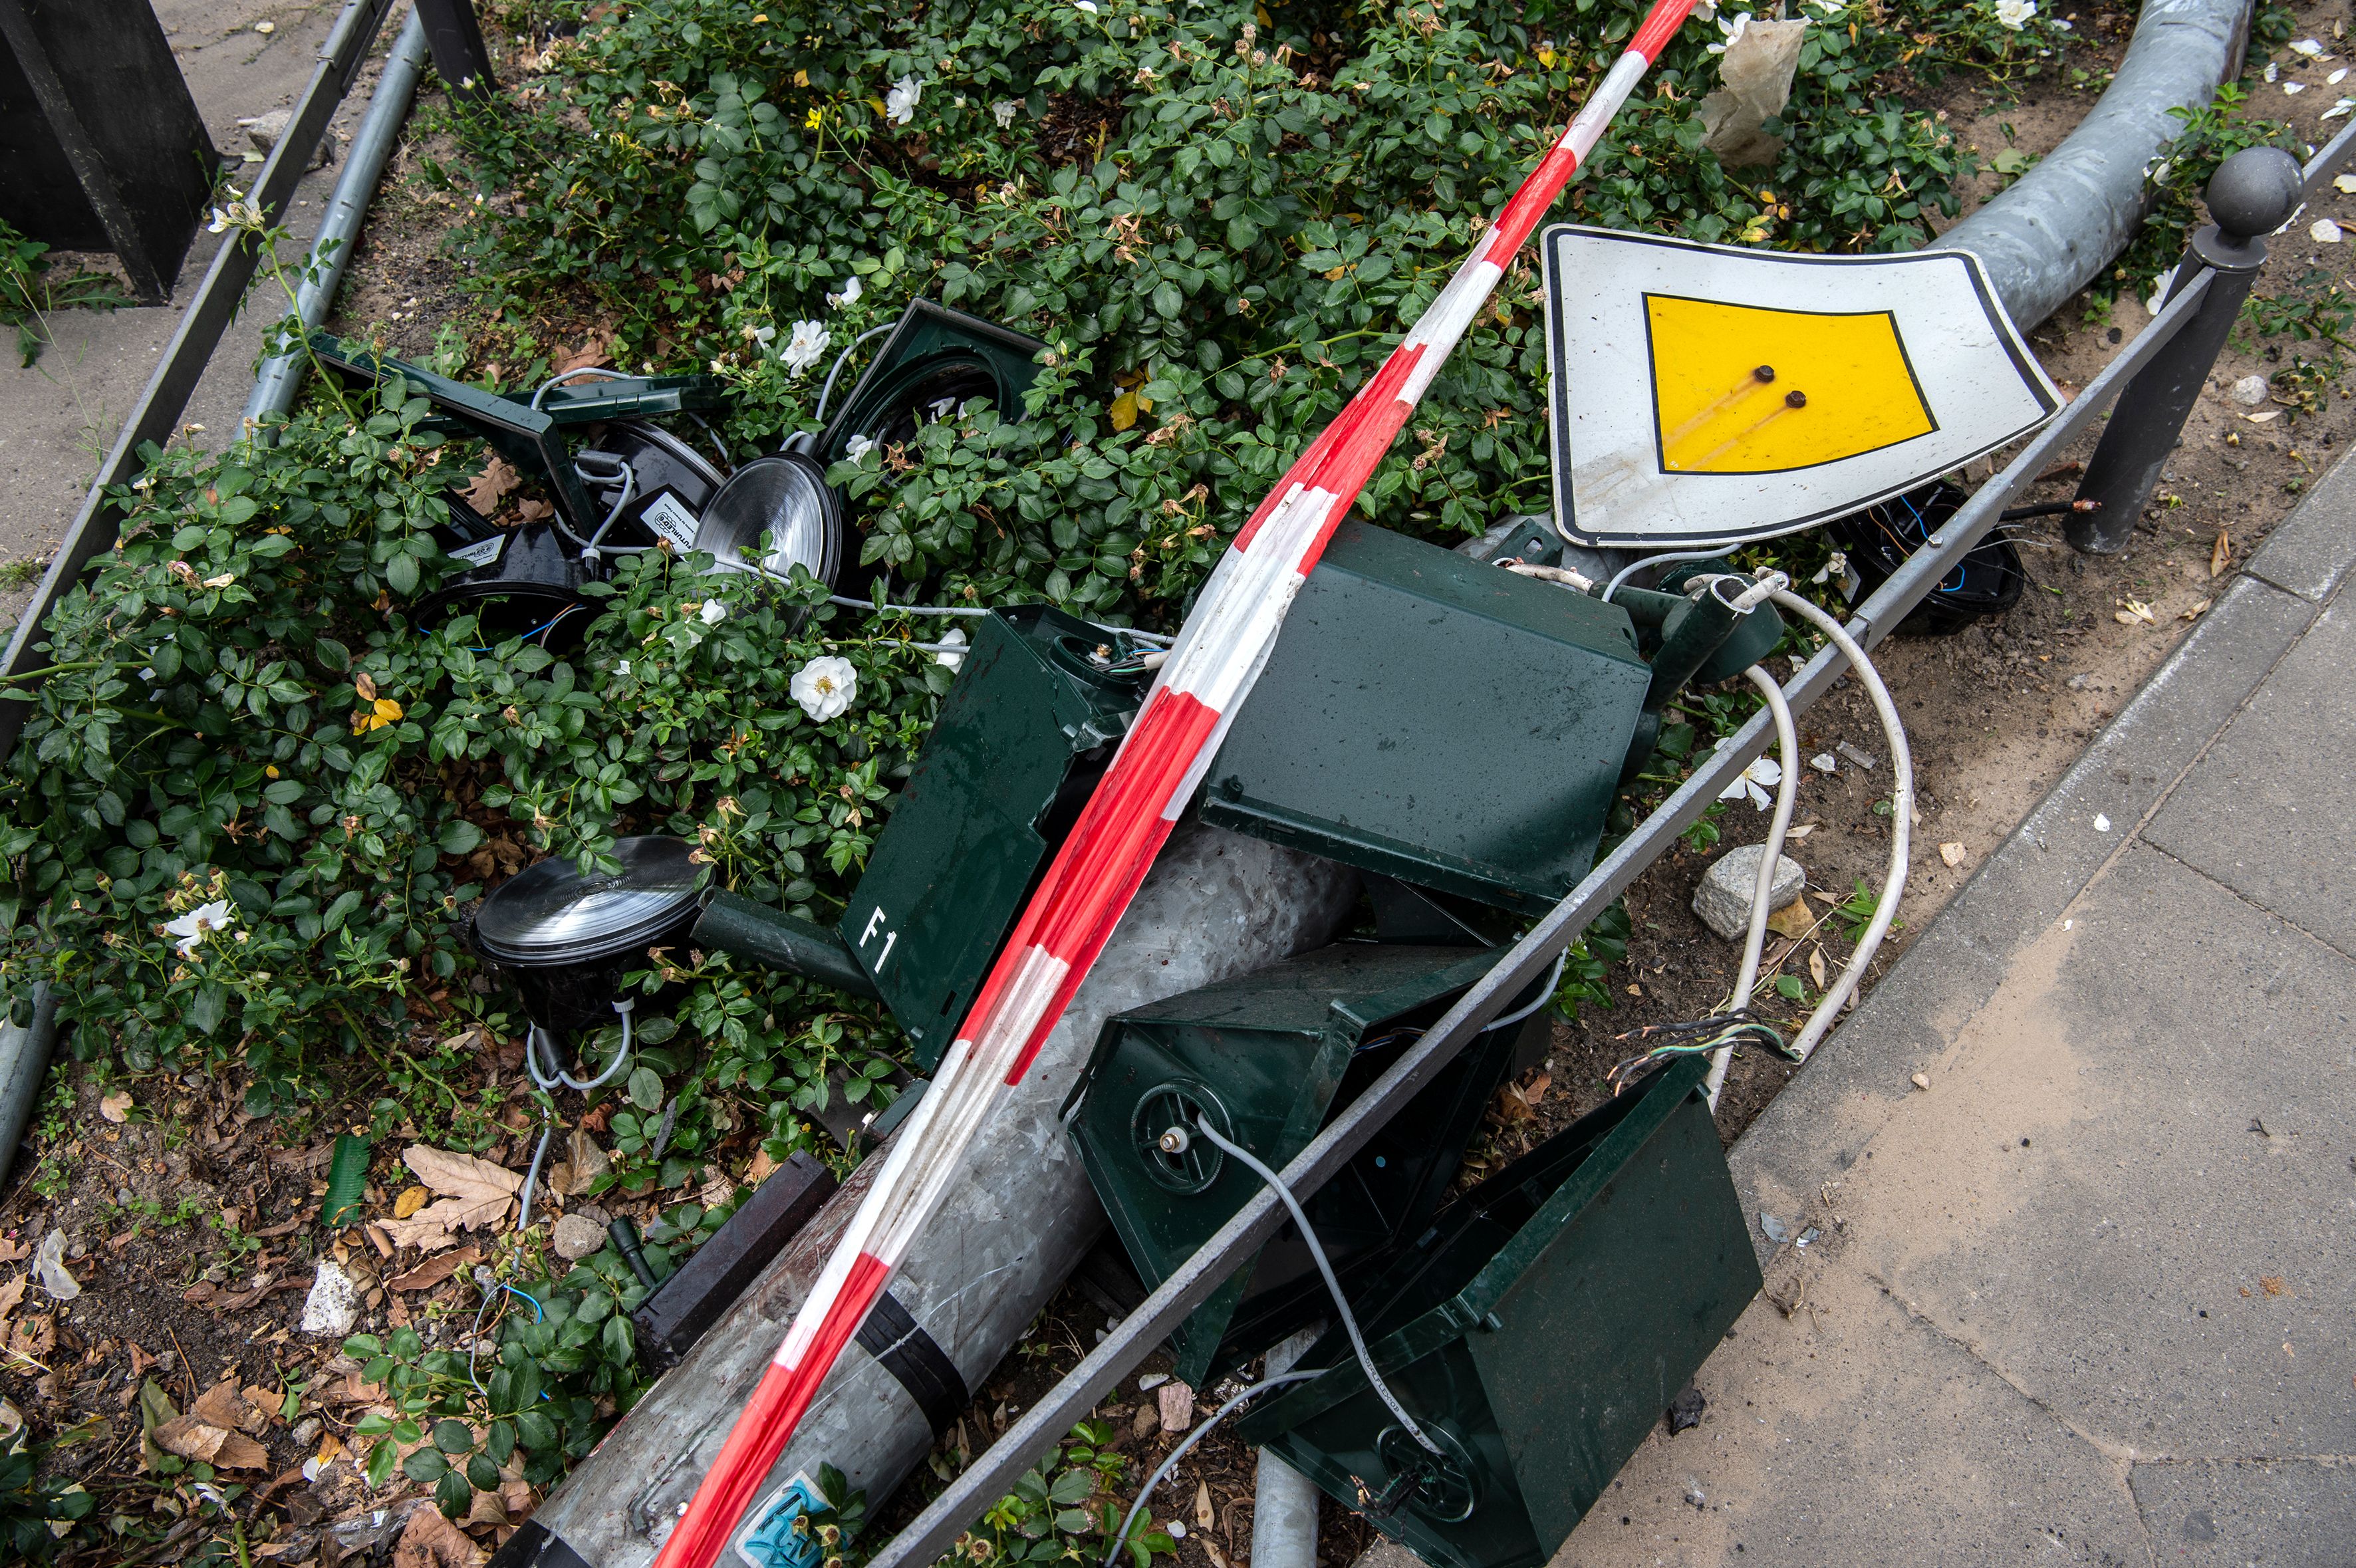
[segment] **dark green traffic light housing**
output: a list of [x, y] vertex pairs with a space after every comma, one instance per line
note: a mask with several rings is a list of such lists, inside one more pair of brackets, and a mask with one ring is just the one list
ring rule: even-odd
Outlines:
[[1253, 1407], [1237, 1430], [1244, 1442], [1263, 1445], [1434, 1568], [1537, 1568], [1548, 1561], [1760, 1289], [1762, 1278], [1703, 1090], [1707, 1058], [1681, 1058], [1508, 1166], [1342, 1283], [1385, 1381], [1440, 1452], [1419, 1445], [1372, 1390], [1338, 1326], [1305, 1353], [1301, 1364], [1331, 1369]]
[[[1261, 1187], [1259, 1178], [1192, 1131], [1203, 1119], [1268, 1165], [1280, 1169], [1496, 960], [1493, 948], [1344, 942], [1124, 1014], [1108, 1023], [1064, 1112], [1078, 1155], [1132, 1262], [1149, 1287], [1162, 1283]], [[1526, 1031], [1536, 1035], [1540, 1051], [1548, 1024], [1542, 1015], [1483, 1035], [1333, 1180], [1303, 1202], [1329, 1257], [1346, 1263], [1417, 1228], [1439, 1205]], [[1177, 1376], [1197, 1387], [1324, 1313], [1324, 1287], [1296, 1230], [1289, 1225], [1173, 1334]]]
[[1043, 341], [934, 301], [919, 298], [912, 302], [840, 409], [817, 438], [814, 455], [823, 466], [843, 459], [853, 436], [882, 446], [909, 441], [922, 425], [955, 414], [976, 397], [988, 402], [1010, 423], [1024, 417], [1024, 397], [1040, 372], [1035, 357], [1048, 347]]

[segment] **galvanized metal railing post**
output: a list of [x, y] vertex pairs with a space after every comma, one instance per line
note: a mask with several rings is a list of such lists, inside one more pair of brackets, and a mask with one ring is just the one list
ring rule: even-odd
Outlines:
[[2203, 273], [2214, 274], [2197, 314], [2124, 391], [2079, 488], [2078, 499], [2097, 503], [2093, 510], [2071, 512], [2064, 531], [2070, 543], [2082, 552], [2109, 554], [2125, 551], [2137, 521], [2267, 254], [2264, 238], [2289, 220], [2303, 198], [2305, 174], [2292, 156], [2277, 147], [2248, 148], [2225, 160], [2208, 185], [2204, 197], [2215, 222], [2195, 232], [2170, 284], [2169, 298]]

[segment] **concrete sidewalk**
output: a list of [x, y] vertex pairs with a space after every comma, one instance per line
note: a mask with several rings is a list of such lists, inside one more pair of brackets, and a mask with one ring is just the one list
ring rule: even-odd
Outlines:
[[[2356, 602], [2339, 591], [2356, 548], [2356, 469], [2342, 462], [2284, 524], [2173, 657], [1735, 1148], [1732, 1161], [1769, 1284], [1697, 1380], [1709, 1404], [1704, 1424], [1675, 1437], [1659, 1428], [1558, 1554], [1555, 1568], [1633, 1564], [2194, 1563], [2347, 1568], [2356, 1558]], [[1762, 1213], [1813, 1242], [1769, 1248]]]

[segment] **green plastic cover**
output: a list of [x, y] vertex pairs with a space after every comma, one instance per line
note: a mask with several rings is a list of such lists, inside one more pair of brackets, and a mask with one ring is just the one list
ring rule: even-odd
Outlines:
[[1425, 1233], [1343, 1282], [1384, 1380], [1441, 1452], [1436, 1458], [1416, 1443], [1372, 1391], [1338, 1327], [1312, 1346], [1301, 1364], [1332, 1368], [1322, 1377], [1270, 1396], [1239, 1423], [1242, 1440], [1265, 1446], [1436, 1568], [1536, 1568], [1548, 1561], [1759, 1290], [1762, 1279], [1702, 1088], [1708, 1063], [1697, 1056], [1675, 1062], [1543, 1144], [1441, 1212]]

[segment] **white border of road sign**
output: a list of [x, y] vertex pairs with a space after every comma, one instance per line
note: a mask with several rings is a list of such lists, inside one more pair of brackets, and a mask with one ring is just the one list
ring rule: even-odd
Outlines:
[[[1826, 256], [1758, 251], [1572, 225], [1553, 225], [1540, 234], [1547, 327], [1554, 506], [1558, 530], [1580, 544], [1653, 550], [1730, 545], [1776, 536], [1854, 512], [1998, 449], [2047, 422], [2062, 401], [1997, 300], [1977, 258], [1963, 251], [1865, 256]], [[1764, 474], [1663, 473], [1656, 450], [1650, 341], [1644, 301], [1649, 292], [1778, 309], [1845, 314], [1889, 309], [1902, 326], [1901, 341], [1936, 428], [1890, 446], [1805, 467]], [[1580, 452], [1623, 455], [1618, 480], [1577, 469]], [[1623, 394], [1594, 396], [1597, 388], [1625, 388]], [[1990, 365], [2008, 365], [2010, 374], [1988, 375]]]

